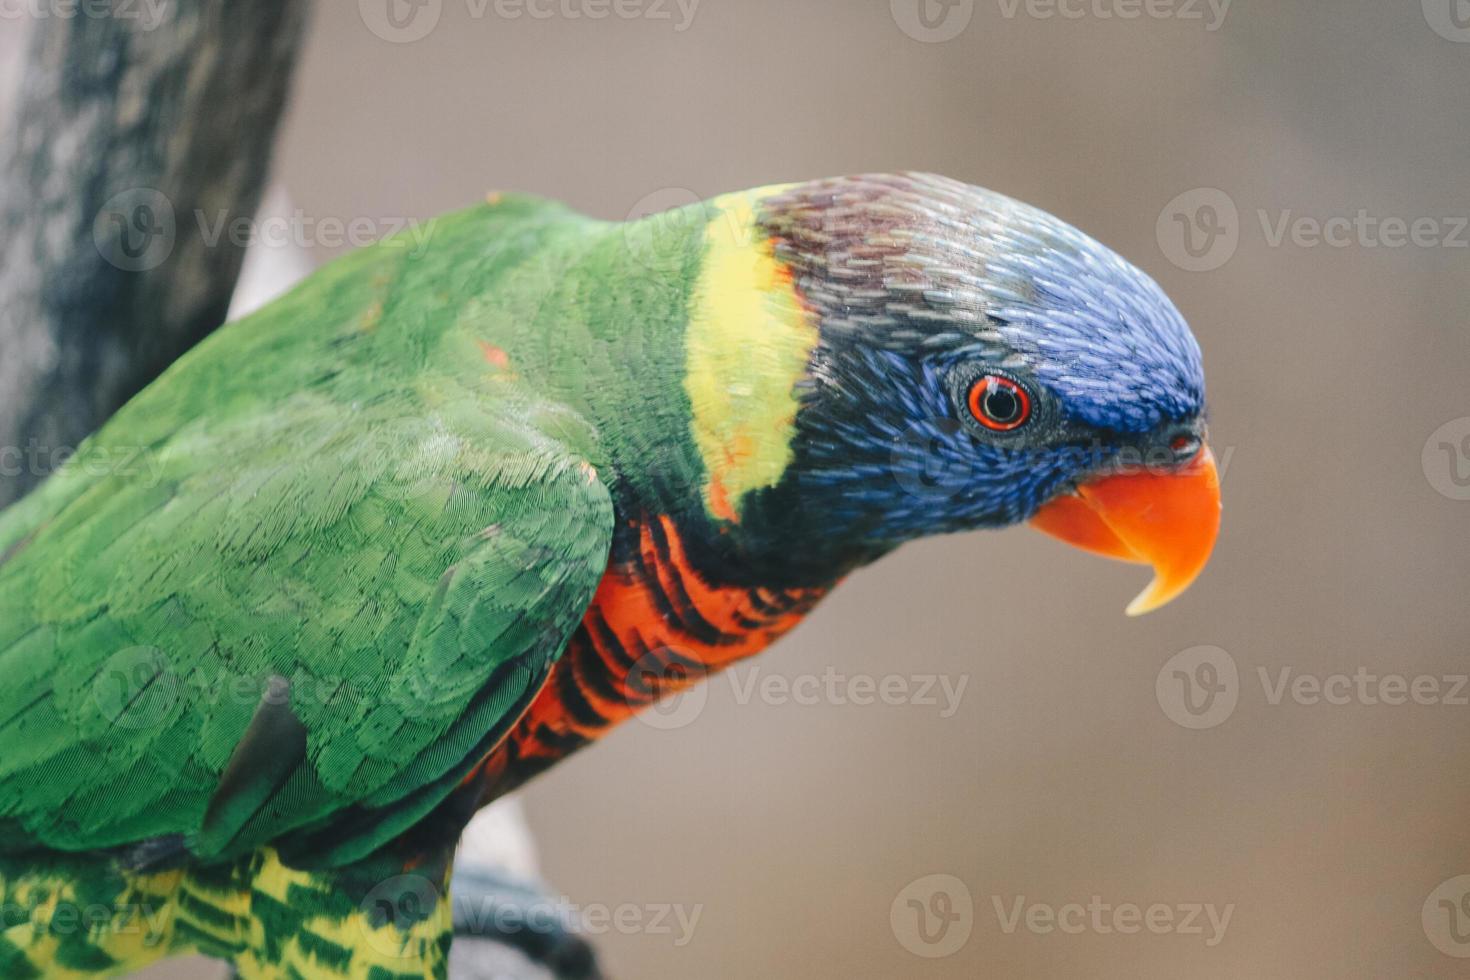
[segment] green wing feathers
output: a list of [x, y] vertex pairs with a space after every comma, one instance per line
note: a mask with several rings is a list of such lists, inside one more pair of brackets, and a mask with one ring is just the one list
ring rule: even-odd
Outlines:
[[504, 257], [453, 247], [456, 235], [484, 237], [486, 221], [512, 221], [500, 237], [534, 239], [567, 218], [523, 204], [494, 219], [474, 214], [443, 219], [443, 247], [415, 257], [389, 243], [337, 262], [258, 315], [222, 330], [131, 403], [49, 483], [0, 521], [0, 851], [124, 849], [173, 839], [202, 858], [230, 855], [333, 827], [326, 859], [347, 861], [366, 853], [439, 802], [466, 765], [520, 715], [585, 610], [607, 563], [614, 517], [585, 422], [487, 363], [466, 363], [466, 331], [451, 296], [495, 276]]

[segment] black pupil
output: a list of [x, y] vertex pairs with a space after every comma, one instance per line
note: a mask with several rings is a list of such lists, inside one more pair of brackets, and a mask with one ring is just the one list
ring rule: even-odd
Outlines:
[[1015, 393], [1006, 387], [991, 384], [987, 390], [983, 404], [986, 414], [997, 423], [1008, 424], [1016, 421], [1021, 411], [1021, 404]]

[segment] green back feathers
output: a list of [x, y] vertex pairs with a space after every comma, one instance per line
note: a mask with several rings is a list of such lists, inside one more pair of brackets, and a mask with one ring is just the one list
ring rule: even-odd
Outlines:
[[[387, 243], [337, 262], [271, 307], [216, 334], [130, 404], [40, 494], [0, 519], [0, 673], [0, 734], [10, 747], [0, 760], [0, 849], [124, 847], [174, 834], [202, 857], [239, 852], [294, 833], [317, 859], [340, 863], [368, 852], [423, 815], [523, 708], [576, 623], [605, 567], [613, 520], [611, 500], [586, 460], [594, 439], [581, 416], [481, 358], [459, 358], [466, 300], [536, 255], [538, 243], [586, 226], [559, 208], [519, 203], [450, 216], [436, 225], [431, 247], [418, 256]], [[350, 814], [353, 830], [322, 846], [312, 832]]]
[[557, 205], [513, 196], [435, 220], [424, 240], [390, 240], [329, 265], [279, 301], [209, 338], [121, 411], [50, 484], [0, 518], [0, 738], [0, 850], [125, 848], [172, 838], [200, 857], [229, 856], [274, 840], [287, 853], [337, 865], [366, 855], [427, 814], [526, 707], [587, 605], [607, 563], [617, 505], [737, 523], [741, 495], [780, 478], [795, 409], [792, 391], [815, 337], [767, 243], [755, 232], [755, 195], [736, 196], [629, 226], [592, 221]]

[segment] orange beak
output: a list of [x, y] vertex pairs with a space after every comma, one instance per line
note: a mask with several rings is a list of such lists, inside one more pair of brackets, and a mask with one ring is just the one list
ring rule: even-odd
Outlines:
[[1159, 472], [1145, 470], [1108, 476], [1079, 487], [1075, 494], [1062, 495], [1042, 507], [1030, 522], [1037, 529], [1083, 549], [1125, 561], [1152, 565], [1155, 575], [1152, 583], [1127, 606], [1128, 615], [1141, 615], [1161, 607], [1182, 593], [1201, 572], [1213, 549], [1219, 527], [1221, 506], [1218, 474], [1211, 449], [1206, 446], [1182, 469]]

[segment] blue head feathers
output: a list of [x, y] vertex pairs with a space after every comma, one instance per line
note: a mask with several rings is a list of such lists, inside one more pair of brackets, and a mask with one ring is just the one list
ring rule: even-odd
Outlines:
[[981, 526], [1002, 526], [1029, 518], [1045, 501], [1140, 454], [1183, 447], [1203, 434], [1204, 386], [1199, 349], [1180, 314], [1152, 280], [1110, 250], [1042, 211], [993, 193], [940, 177], [915, 174], [842, 178], [798, 185], [763, 202], [762, 226], [821, 328], [797, 420], [795, 460], [782, 484], [765, 494], [755, 519], [799, 546], [836, 561], [840, 552], [855, 564], [914, 536]]

